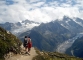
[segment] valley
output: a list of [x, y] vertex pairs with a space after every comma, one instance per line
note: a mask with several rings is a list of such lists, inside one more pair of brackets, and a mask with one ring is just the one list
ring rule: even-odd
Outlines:
[[[82, 37], [83, 35], [83, 33], [80, 33], [78, 34], [74, 37], [70, 39], [69, 39], [57, 46], [57, 47], [56, 51], [61, 53], [65, 53], [68, 48], [71, 47], [75, 40]], [[72, 55], [74, 54], [72, 53], [71, 51]]]

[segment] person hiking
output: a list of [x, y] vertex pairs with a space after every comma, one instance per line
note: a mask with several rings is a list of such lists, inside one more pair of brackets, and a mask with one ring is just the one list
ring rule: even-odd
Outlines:
[[24, 41], [23, 45], [25, 49], [26, 52], [24, 53], [27, 53], [28, 45], [28, 37], [26, 36], [24, 37]]
[[31, 50], [32, 44], [30, 36], [28, 38], [28, 53], [30, 56], [30, 52]]

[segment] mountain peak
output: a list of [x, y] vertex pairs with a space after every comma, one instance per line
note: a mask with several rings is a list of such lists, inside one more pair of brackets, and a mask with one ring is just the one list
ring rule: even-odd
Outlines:
[[28, 19], [25, 20], [21, 22], [27, 24], [28, 23], [32, 24], [33, 23], [40, 24], [40, 23], [28, 20]]

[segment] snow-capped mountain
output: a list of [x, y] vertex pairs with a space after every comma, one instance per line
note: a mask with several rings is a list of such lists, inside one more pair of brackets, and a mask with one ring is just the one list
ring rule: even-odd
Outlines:
[[24, 32], [32, 29], [33, 27], [41, 25], [40, 24], [40, 23], [32, 21], [26, 20], [25, 21], [14, 23], [7, 22], [4, 24], [0, 24], [0, 26], [11, 32], [16, 35], [18, 35]]
[[76, 33], [83, 32], [82, 29], [83, 31], [83, 20], [79, 18], [72, 18], [72, 19], [68, 17], [64, 16], [62, 20], [60, 21], [61, 20], [57, 20], [57, 22], [67, 29], [72, 32], [74, 31]]
[[[25, 20], [20, 22], [14, 23], [7, 22], [3, 24], [0, 24], [0, 26], [11, 32], [16, 35], [20, 34], [21, 33], [25, 32], [32, 29], [33, 27], [41, 25], [40, 24], [40, 23], [28, 20]], [[82, 29], [83, 31], [83, 20], [79, 18], [70, 18], [66, 16], [64, 16], [62, 20], [56, 20], [52, 22], [57, 22], [62, 26], [72, 32], [74, 31], [76, 33], [83, 32]]]

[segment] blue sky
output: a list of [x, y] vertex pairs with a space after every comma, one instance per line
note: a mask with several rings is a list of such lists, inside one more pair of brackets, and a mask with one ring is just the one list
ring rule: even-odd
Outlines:
[[45, 22], [43, 23], [49, 22], [53, 20], [59, 19], [60, 20], [64, 17], [62, 16], [67, 16], [71, 18], [75, 17], [79, 17], [79, 18], [83, 19], [82, 15], [83, 17], [83, 0], [0, 0], [0, 23], [9, 22], [14, 22], [12, 23], [22, 21], [26, 19], [27, 19], [38, 22]]

